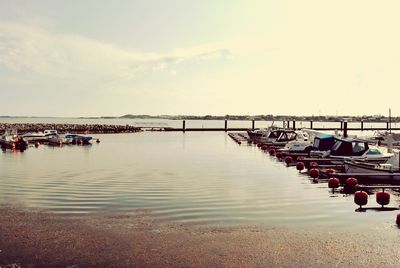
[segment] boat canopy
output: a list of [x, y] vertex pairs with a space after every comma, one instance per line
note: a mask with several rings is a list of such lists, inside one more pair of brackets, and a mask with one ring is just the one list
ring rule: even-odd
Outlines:
[[354, 139], [337, 139], [336, 143], [334, 145], [331, 150], [331, 155], [336, 156], [360, 156], [362, 155], [369, 149], [368, 142], [362, 140]]
[[333, 147], [334, 143], [335, 145], [336, 139], [334, 135], [323, 134], [325, 135], [319, 135], [314, 138], [314, 140], [313, 147], [317, 150], [321, 151], [325, 151], [329, 150]]
[[279, 138], [284, 131], [285, 130], [274, 130], [270, 132], [268, 136], [268, 138], [277, 139]]
[[276, 141], [280, 142], [285, 141], [291, 141], [296, 139], [297, 135], [298, 134], [294, 131], [290, 131], [286, 130], [287, 131], [282, 131], [280, 135], [277, 139]]

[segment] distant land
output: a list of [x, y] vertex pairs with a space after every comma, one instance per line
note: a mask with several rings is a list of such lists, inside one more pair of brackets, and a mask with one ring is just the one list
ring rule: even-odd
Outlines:
[[[110, 116], [94, 117], [80, 117], [78, 118], [91, 119], [158, 119], [181, 120], [245, 120], [268, 121], [312, 121], [335, 122], [343, 121], [354, 122], [358, 122], [362, 121], [371, 122], [385, 122], [389, 121], [389, 117], [387, 117], [380, 115], [374, 115], [370, 116], [366, 115], [360, 116], [302, 116], [280, 115], [244, 115], [225, 115], [221, 116], [209, 115], [202, 116], [188, 115], [159, 115], [155, 116], [149, 115], [136, 115], [128, 114], [123, 116], [115, 117]], [[400, 117], [390, 117], [391, 121], [399, 121]]]
[[[245, 120], [268, 121], [303, 121], [338, 122], [340, 121], [357, 122], [363, 121], [368, 122], [386, 122], [390, 120], [396, 122], [400, 121], [400, 116], [392, 117], [389, 120], [389, 117], [381, 115], [346, 116], [334, 116], [330, 115], [324, 116], [305, 116], [283, 115], [270, 115], [272, 114], [264, 115], [207, 115], [203, 116], [189, 115], [140, 115], [127, 114], [122, 116], [109, 116], [87, 117], [73, 117], [72, 118], [85, 119], [158, 119], [181, 120]], [[46, 116], [18, 116], [0, 115], [0, 118], [63, 118], [63, 117]], [[64, 118], [70, 118], [72, 117], [65, 117]]]

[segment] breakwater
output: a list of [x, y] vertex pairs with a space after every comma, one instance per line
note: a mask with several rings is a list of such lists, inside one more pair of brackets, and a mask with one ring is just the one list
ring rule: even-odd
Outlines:
[[101, 134], [102, 133], [130, 133], [137, 132], [141, 131], [141, 128], [128, 125], [118, 125], [96, 124], [60, 124], [38, 123], [0, 123], [0, 133], [4, 133], [8, 129], [16, 129], [20, 135], [29, 132], [42, 132], [47, 129], [57, 130], [59, 134], [68, 132], [75, 133], [86, 133], [84, 132]]

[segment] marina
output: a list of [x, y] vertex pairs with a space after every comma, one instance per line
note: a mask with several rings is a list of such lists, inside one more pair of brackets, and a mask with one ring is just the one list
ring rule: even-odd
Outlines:
[[[3, 173], [1, 197], [3, 203], [23, 202], [30, 207], [48, 209], [57, 213], [84, 213], [105, 211], [116, 212], [121, 211], [128, 212], [138, 208], [151, 209], [156, 216], [163, 220], [170, 220], [200, 224], [220, 223], [227, 224], [253, 223], [304, 226], [325, 224], [339, 227], [350, 222], [355, 226], [359, 216], [355, 214], [352, 197], [332, 198], [329, 190], [323, 183], [317, 184], [306, 174], [288, 166], [295, 166], [296, 162], [286, 163], [284, 158], [279, 159], [264, 152], [260, 147], [244, 142], [247, 133], [229, 134], [235, 137], [237, 143], [224, 133], [204, 132], [186, 134], [170, 132], [143, 132], [128, 134], [96, 134], [102, 142], [89, 147], [31, 147], [19, 155], [8, 151], [2, 154], [1, 168]], [[21, 165], [28, 165], [30, 172], [29, 180], [15, 172], [21, 169]], [[388, 214], [378, 220], [373, 214], [366, 217], [374, 222], [391, 220], [396, 215]], [[42, 170], [40, 163], [45, 161], [47, 165], [46, 171]], [[321, 170], [335, 167], [320, 165]], [[169, 154], [172, 149], [174, 153], [172, 159]], [[363, 217], [362, 225], [368, 222]], [[243, 143], [237, 147], [240, 138]], [[396, 196], [391, 201], [396, 204]], [[312, 210], [308, 205], [314, 204]]]

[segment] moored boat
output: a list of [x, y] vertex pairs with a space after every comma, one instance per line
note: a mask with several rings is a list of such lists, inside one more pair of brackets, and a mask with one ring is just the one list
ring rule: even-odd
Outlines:
[[43, 132], [33, 132], [22, 135], [22, 138], [28, 142], [46, 142], [48, 141], [50, 136], [58, 135], [57, 130], [46, 130]]
[[85, 136], [77, 134], [67, 133], [63, 136], [68, 139], [72, 139], [71, 142], [73, 144], [81, 144], [79, 143], [86, 144], [90, 144], [90, 142], [93, 138], [89, 136]]
[[346, 160], [344, 163], [344, 172], [350, 176], [360, 178], [364, 180], [368, 180], [372, 182], [379, 183], [383, 183], [400, 184], [400, 170], [398, 166], [395, 166], [389, 163], [372, 163]]
[[57, 134], [56, 134], [48, 137], [48, 140], [49, 144], [71, 144], [72, 142], [72, 138], [67, 138]]
[[16, 130], [6, 130], [4, 134], [0, 137], [0, 147], [3, 149], [17, 149], [23, 151], [27, 148], [27, 144], [25, 140], [21, 137], [19, 137]]

